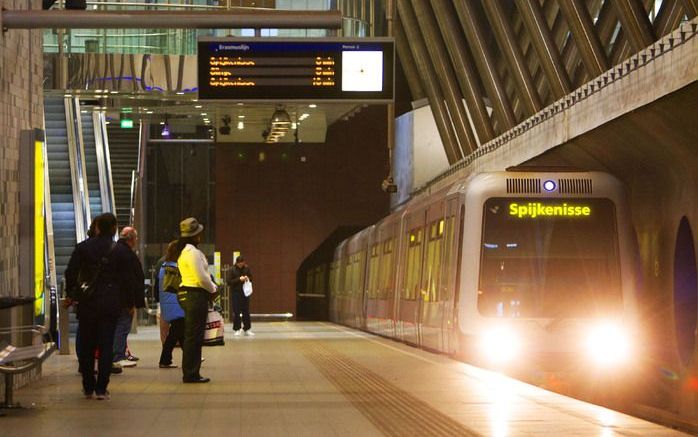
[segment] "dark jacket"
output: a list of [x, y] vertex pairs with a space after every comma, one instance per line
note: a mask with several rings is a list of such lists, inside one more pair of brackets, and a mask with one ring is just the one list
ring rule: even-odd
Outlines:
[[226, 277], [226, 281], [231, 288], [231, 292], [233, 293], [237, 292], [242, 294], [243, 292], [242, 287], [243, 283], [240, 279], [241, 276], [246, 276], [252, 281], [252, 275], [250, 270], [248, 266], [246, 265], [241, 268], [238, 268], [237, 265], [233, 265], [228, 271]]
[[123, 247], [125, 252], [128, 253], [129, 265], [128, 269], [132, 271], [134, 276], [134, 282], [126, 285], [127, 287], [131, 287], [132, 290], [125, 290], [122, 294], [124, 307], [129, 308], [135, 307], [138, 308], [145, 308], [145, 276], [139, 259], [135, 252], [130, 247], [124, 239], [118, 239], [117, 246]]
[[[137, 286], [139, 279], [133, 268], [131, 255], [135, 255], [128, 247], [120, 244], [113, 244], [113, 240], [108, 236], [88, 238], [76, 246], [65, 272], [66, 288], [69, 297], [76, 298], [75, 292], [80, 284], [80, 278], [93, 278], [96, 273], [102, 267], [95, 283], [95, 292], [88, 300], [79, 303], [78, 314], [81, 318], [86, 315], [118, 315], [124, 307], [124, 302], [135, 302]], [[142, 278], [140, 284], [142, 290], [143, 285]], [[102, 262], [103, 257], [106, 262]]]

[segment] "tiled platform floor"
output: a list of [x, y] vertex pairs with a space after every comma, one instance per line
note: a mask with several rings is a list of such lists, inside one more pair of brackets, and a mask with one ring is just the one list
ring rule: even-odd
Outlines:
[[[181, 384], [181, 369], [159, 369], [157, 365], [160, 349], [159, 338], [155, 328], [140, 328], [139, 333], [130, 337], [131, 348], [141, 359], [137, 366], [112, 377], [110, 402], [82, 399], [76, 357], [55, 355], [45, 364], [43, 380], [17, 392], [16, 398], [30, 408], [0, 417], [0, 436], [122, 436], [126, 437], [181, 436], [418, 436], [441, 435], [526, 436], [672, 436], [680, 433], [642, 420], [558, 395], [440, 356], [387, 340], [327, 323], [269, 322], [254, 324], [255, 337], [232, 337], [229, 327], [225, 347], [205, 347], [202, 374], [213, 379], [209, 384]], [[181, 352], [176, 349], [175, 360], [181, 359]]]

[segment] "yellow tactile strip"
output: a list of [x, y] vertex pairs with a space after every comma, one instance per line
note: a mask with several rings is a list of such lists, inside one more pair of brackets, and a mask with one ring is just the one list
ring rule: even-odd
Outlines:
[[479, 436], [480, 434], [438, 411], [424, 401], [401, 389], [357, 362], [319, 342], [308, 342], [303, 349], [304, 354], [337, 389], [365, 416], [383, 433], [388, 436]]

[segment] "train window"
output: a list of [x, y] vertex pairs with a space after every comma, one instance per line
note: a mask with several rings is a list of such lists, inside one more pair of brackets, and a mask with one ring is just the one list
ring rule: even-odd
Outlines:
[[385, 299], [391, 297], [394, 287], [395, 259], [393, 251], [393, 247], [395, 239], [391, 238], [383, 243], [383, 253], [381, 257], [380, 268], [380, 298]]
[[604, 316], [622, 311], [622, 295], [620, 279], [620, 267], [614, 205], [609, 199], [591, 198], [557, 199], [522, 198], [490, 198], [484, 204], [478, 306], [481, 314], [492, 317], [538, 317], [547, 318]]
[[425, 291], [422, 297], [425, 302], [440, 300], [438, 290], [441, 273], [441, 259], [444, 223], [443, 219], [430, 223], [430, 237], [427, 246], [425, 269], [422, 278], [422, 284], [421, 289]]
[[422, 259], [423, 245], [422, 247], [423, 231], [422, 227], [411, 230], [408, 234], [407, 261], [405, 271], [405, 286], [403, 292], [403, 298], [409, 300], [416, 300], [419, 295], [419, 283]]
[[326, 294], [325, 271], [326, 273], [327, 266], [326, 264], [322, 264], [315, 269], [314, 286], [312, 292], [319, 294]]
[[453, 241], [455, 232], [454, 227], [454, 216], [450, 216], [445, 220], [444, 231], [444, 257], [443, 261], [444, 265], [444, 273], [442, 281], [441, 290], [442, 292], [440, 298], [442, 300], [448, 300], [451, 296], [451, 280], [454, 270], [455, 264], [453, 258], [454, 248], [454, 241]]
[[367, 293], [369, 298], [374, 298], [378, 297], [380, 291], [379, 286], [380, 271], [379, 273], [381, 253], [379, 244], [374, 244], [371, 248], [371, 256], [369, 264], [368, 275], [368, 291]]

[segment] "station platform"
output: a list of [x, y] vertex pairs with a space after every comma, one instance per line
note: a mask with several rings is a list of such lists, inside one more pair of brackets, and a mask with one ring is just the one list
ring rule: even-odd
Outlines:
[[[158, 369], [160, 349], [159, 334], [155, 327], [145, 327], [129, 337], [130, 348], [140, 359], [137, 366], [111, 378], [111, 401], [83, 399], [75, 355], [52, 356], [44, 366], [44, 378], [17, 392], [15, 397], [28, 409], [8, 412], [7, 417], [0, 417], [0, 433], [3, 437], [28, 436], [386, 436], [676, 436], [684, 434], [668, 428], [601, 407], [569, 398], [435, 354], [419, 350], [406, 345], [329, 323], [291, 322], [254, 323], [255, 337], [233, 337], [231, 327], [226, 325], [226, 346], [205, 347], [202, 375], [213, 379], [209, 384], [182, 384], [181, 369]], [[181, 350], [175, 351], [175, 363], [181, 361]]]

